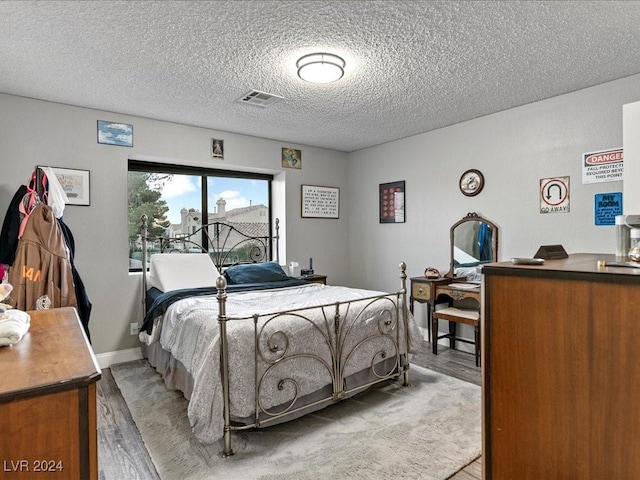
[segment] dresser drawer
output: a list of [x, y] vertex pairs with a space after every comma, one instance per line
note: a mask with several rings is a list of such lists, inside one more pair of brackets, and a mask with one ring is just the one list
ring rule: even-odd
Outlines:
[[412, 291], [411, 295], [415, 301], [427, 301], [431, 300], [431, 283], [422, 283], [412, 282]]

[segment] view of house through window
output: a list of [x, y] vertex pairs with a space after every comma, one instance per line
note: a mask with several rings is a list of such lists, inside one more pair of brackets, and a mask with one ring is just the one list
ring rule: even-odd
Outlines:
[[[148, 255], [161, 252], [182, 253], [198, 253], [206, 251], [211, 254], [216, 247], [201, 234], [203, 225], [219, 222], [231, 225], [240, 231], [255, 236], [270, 236], [270, 188], [271, 176], [241, 172], [218, 171], [142, 162], [130, 161], [128, 176], [128, 216], [129, 270], [140, 270], [142, 266], [141, 217], [144, 213], [148, 218], [149, 237], [154, 239], [148, 246]], [[228, 262], [246, 261], [250, 258], [229, 258]], [[212, 239], [216, 232], [208, 232]]]

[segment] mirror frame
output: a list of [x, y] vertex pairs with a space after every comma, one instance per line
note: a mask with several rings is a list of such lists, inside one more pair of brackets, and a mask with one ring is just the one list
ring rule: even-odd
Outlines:
[[450, 267], [448, 272], [443, 276], [452, 280], [455, 280], [454, 273], [455, 269], [454, 264], [454, 230], [460, 225], [467, 222], [475, 221], [482, 222], [490, 226], [492, 230], [492, 262], [497, 262], [498, 258], [498, 226], [494, 223], [474, 212], [471, 212], [450, 227]]

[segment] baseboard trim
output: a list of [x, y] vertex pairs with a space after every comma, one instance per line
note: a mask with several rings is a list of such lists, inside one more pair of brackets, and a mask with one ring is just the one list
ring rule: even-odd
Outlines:
[[418, 327], [422, 334], [423, 340], [429, 342], [430, 340], [429, 335], [429, 331], [426, 327], [422, 327], [420, 326]]
[[107, 368], [114, 364], [126, 362], [141, 359], [142, 355], [140, 347], [138, 347], [129, 349], [104, 353], [95, 355], [100, 368]]

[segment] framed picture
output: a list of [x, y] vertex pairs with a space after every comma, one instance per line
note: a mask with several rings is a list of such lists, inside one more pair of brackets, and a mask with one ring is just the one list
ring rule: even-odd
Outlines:
[[288, 168], [301, 169], [302, 164], [301, 151], [296, 149], [290, 148], [282, 148], [282, 167]]
[[223, 140], [217, 139], [212, 139], [211, 150], [211, 157], [213, 158], [217, 158], [224, 159], [224, 151]]
[[90, 206], [90, 172], [87, 170], [82, 170], [61, 168], [51, 167], [67, 196], [68, 200], [67, 205], [75, 205]]
[[405, 223], [405, 181], [396, 181], [398, 182], [385, 183], [379, 185], [379, 223]]
[[310, 185], [302, 185], [301, 204], [301, 216], [305, 218], [330, 218], [335, 219], [339, 218], [339, 188], [333, 187], [316, 186]]
[[98, 120], [97, 127], [98, 143], [119, 146], [133, 147], [133, 126], [128, 124], [118, 123]]

